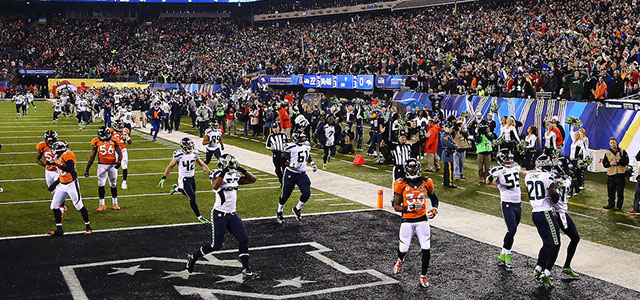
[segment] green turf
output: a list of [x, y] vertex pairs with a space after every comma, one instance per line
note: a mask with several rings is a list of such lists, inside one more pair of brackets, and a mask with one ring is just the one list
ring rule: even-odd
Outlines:
[[[47, 129], [56, 129], [60, 138], [69, 141], [71, 150], [75, 152], [78, 163], [79, 183], [84, 202], [89, 211], [93, 229], [100, 229], [196, 222], [195, 216], [190, 208], [188, 199], [180, 194], [168, 195], [168, 191], [177, 179], [177, 167], [166, 180], [164, 188], [157, 187], [161, 174], [136, 176], [136, 174], [163, 173], [170, 159], [172, 152], [178, 148], [177, 144], [164, 141], [152, 142], [148, 133], [132, 132], [133, 145], [129, 146], [129, 190], [118, 190], [121, 211], [108, 210], [103, 212], [94, 211], [98, 206], [97, 193], [96, 177], [86, 178], [82, 177], [90, 152], [90, 142], [100, 125], [89, 125], [83, 132], [78, 129], [73, 118], [61, 118], [57, 125], [51, 124], [51, 109], [46, 105], [38, 105], [39, 111], [18, 119], [11, 112], [14, 108], [13, 103], [2, 102], [0, 106], [0, 142], [3, 146], [0, 156], [0, 185], [5, 189], [0, 195], [0, 218], [4, 221], [0, 231], [0, 236], [11, 236], [43, 233], [54, 228], [53, 216], [49, 208], [51, 195], [46, 189], [43, 168], [35, 163], [36, 152], [35, 147]], [[256, 183], [241, 187], [238, 194], [238, 213], [243, 217], [261, 217], [274, 215], [280, 190], [275, 176], [261, 172], [253, 171], [259, 177]], [[304, 208], [303, 213], [350, 210], [368, 208], [363, 205], [313, 189], [311, 200]], [[215, 199], [207, 175], [200, 171], [196, 176], [198, 202], [202, 214], [208, 216]], [[73, 207], [71, 202], [67, 201], [68, 212], [63, 220], [65, 231], [76, 231], [84, 228], [80, 215]], [[296, 204], [299, 192], [295, 191], [284, 211], [286, 215], [291, 215], [290, 209]], [[107, 188], [106, 204], [110, 208], [111, 201], [109, 188]], [[97, 165], [93, 165], [90, 171], [90, 176], [95, 176]], [[40, 201], [36, 203], [11, 203], [9, 202]], [[38, 179], [37, 180], [17, 181], [2, 181], [4, 180]], [[24, 164], [19, 166], [8, 166], [8, 164]], [[6, 154], [11, 152], [25, 152], [18, 154]], [[122, 177], [119, 173], [118, 188]], [[214, 160], [209, 167], [216, 166]], [[136, 197], [129, 195], [146, 195]]]
[[[640, 253], [640, 240], [636, 239], [640, 232], [640, 217], [628, 215], [626, 211], [631, 210], [634, 195], [635, 183], [627, 182], [625, 190], [625, 203], [622, 211], [605, 210], [600, 207], [607, 204], [606, 179], [605, 173], [586, 173], [586, 188], [579, 196], [571, 198], [569, 208], [581, 236], [584, 239], [632, 252]], [[455, 182], [461, 189], [447, 189], [442, 186], [442, 172], [425, 174], [435, 179], [437, 192], [441, 201], [458, 206], [501, 217], [500, 205], [499, 192], [495, 186], [479, 185], [477, 177], [476, 158], [473, 153], [467, 156], [463, 172], [468, 179]], [[354, 155], [337, 154], [329, 164], [328, 171], [376, 184], [391, 187], [392, 177], [390, 172], [391, 166], [374, 164], [371, 158], [364, 156], [367, 164], [378, 169], [374, 169], [351, 165]], [[262, 137], [243, 136], [242, 132], [232, 131], [232, 135], [224, 135], [223, 142], [261, 153], [271, 154], [264, 146], [264, 141]], [[531, 218], [531, 207], [524, 203], [522, 222], [526, 224], [533, 225]], [[190, 119], [184, 118], [181, 130], [197, 135], [200, 133], [190, 127]], [[322, 160], [322, 149], [312, 149], [312, 158], [321, 166]], [[506, 228], [496, 228], [496, 234], [502, 235]], [[522, 187], [523, 201], [527, 202], [526, 189]], [[627, 224], [638, 228], [625, 226], [617, 223]], [[242, 128], [242, 124], [238, 124], [237, 128]], [[365, 128], [365, 137], [369, 136]], [[357, 152], [363, 156], [365, 152]]]

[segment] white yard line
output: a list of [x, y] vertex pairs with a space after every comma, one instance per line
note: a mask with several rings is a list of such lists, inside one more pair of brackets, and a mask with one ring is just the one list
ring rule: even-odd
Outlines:
[[640, 229], [640, 227], [632, 225], [619, 222], [616, 222], [616, 224], [632, 228], [639, 229]]
[[[11, 139], [15, 139], [34, 138], [43, 138], [44, 132], [43, 135], [33, 136], [16, 136], [0, 137], [0, 140]], [[60, 137], [61, 139], [71, 137], [96, 137], [95, 133], [91, 135], [65, 135]], [[2, 132], [1, 130], [0, 133]]]
[[[36, 178], [32, 178], [12, 179], [6, 179], [0, 180], [0, 182], [11, 182], [32, 181], [45, 181], [44, 177], [40, 177]], [[162, 175], [165, 173], [163, 172], [160, 172], [156, 173], [150, 173], [132, 174], [128, 174], [128, 176], [143, 176], [158, 175]], [[93, 175], [88, 177], [88, 178], [83, 176], [79, 176], [80, 179], [87, 178], [85, 179], [94, 178], [98, 177]]]
[[[159, 148], [137, 148], [129, 149], [128, 147], [128, 151], [138, 151], [157, 150], [171, 150], [171, 148], [166, 147], [163, 147]], [[0, 152], [0, 155], [7, 155], [26, 154], [34, 154], [35, 150], [30, 152]], [[85, 152], [90, 152], [93, 150], [72, 150], [72, 152], [76, 153]]]
[[341, 198], [325, 198], [323, 199], [313, 199], [313, 201], [329, 201], [334, 200], [338, 200]]
[[[161, 193], [136, 194], [130, 195], [119, 195], [118, 198], [125, 198], [142, 197], [165, 196], [169, 196], [168, 192]], [[36, 200], [20, 201], [4, 202], [0, 202], [0, 205], [5, 205], [26, 204], [39, 203], [50, 202], [52, 199], [47, 199], [45, 200]], [[279, 187], [268, 186], [266, 187], [242, 188], [238, 191], [256, 190], [271, 189], [279, 189]], [[202, 190], [200, 191], [196, 191], [196, 193], [213, 193], [213, 190]], [[82, 200], [92, 200], [99, 199], [98, 197], [83, 197]], [[178, 194], [180, 193], [175, 193]], [[108, 198], [110, 197], [105, 197]], [[66, 200], [69, 201], [71, 200]]]
[[344, 206], [353, 205], [356, 203], [339, 203], [335, 204], [329, 204], [329, 206]]
[[[39, 166], [38, 164], [34, 163], [19, 163], [15, 164], [0, 164], [0, 167], [5, 167], [24, 166]], [[164, 160], [168, 162], [172, 159], [170, 158], [149, 158], [147, 159], [129, 159], [129, 162], [136, 161], [157, 161]], [[77, 161], [78, 164], [85, 164], [88, 162], [86, 161]], [[35, 155], [35, 152], [31, 153]]]

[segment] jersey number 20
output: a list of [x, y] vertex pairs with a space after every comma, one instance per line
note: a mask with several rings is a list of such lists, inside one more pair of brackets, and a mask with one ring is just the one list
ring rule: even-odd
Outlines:
[[546, 197], [546, 193], [543, 182], [539, 181], [531, 182], [533, 181], [527, 181], [526, 183], [528, 191], [529, 198], [531, 201], [538, 200], [542, 200]]

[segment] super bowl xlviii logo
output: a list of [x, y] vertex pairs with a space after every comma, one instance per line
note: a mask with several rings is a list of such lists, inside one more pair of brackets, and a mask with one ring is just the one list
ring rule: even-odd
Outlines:
[[185, 269], [185, 258], [148, 257], [107, 261], [65, 266], [60, 268], [66, 283], [74, 299], [113, 298], [161, 298], [198, 297], [204, 299], [229, 299], [240, 297], [263, 299], [285, 299], [323, 295], [397, 283], [398, 281], [375, 270], [352, 270], [324, 255], [333, 250], [315, 242], [306, 242], [258, 247], [250, 249], [253, 268], [261, 273], [260, 278], [245, 281], [241, 273], [242, 265], [237, 259], [237, 250], [219, 251], [206, 256], [197, 262], [193, 273], [188, 273]]

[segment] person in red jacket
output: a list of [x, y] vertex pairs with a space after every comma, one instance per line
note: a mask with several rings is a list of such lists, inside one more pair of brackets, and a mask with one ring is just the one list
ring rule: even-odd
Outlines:
[[287, 105], [283, 105], [281, 109], [277, 111], [279, 115], [281, 128], [283, 133], [284, 133], [288, 136], [290, 136], [291, 125], [291, 120], [288, 111], [288, 107]]
[[440, 169], [439, 159], [437, 155], [437, 151], [439, 139], [439, 133], [442, 128], [431, 118], [428, 122], [426, 137], [427, 139], [424, 146], [424, 150], [427, 161], [426, 164], [428, 172], [433, 172], [433, 170], [439, 171]]

